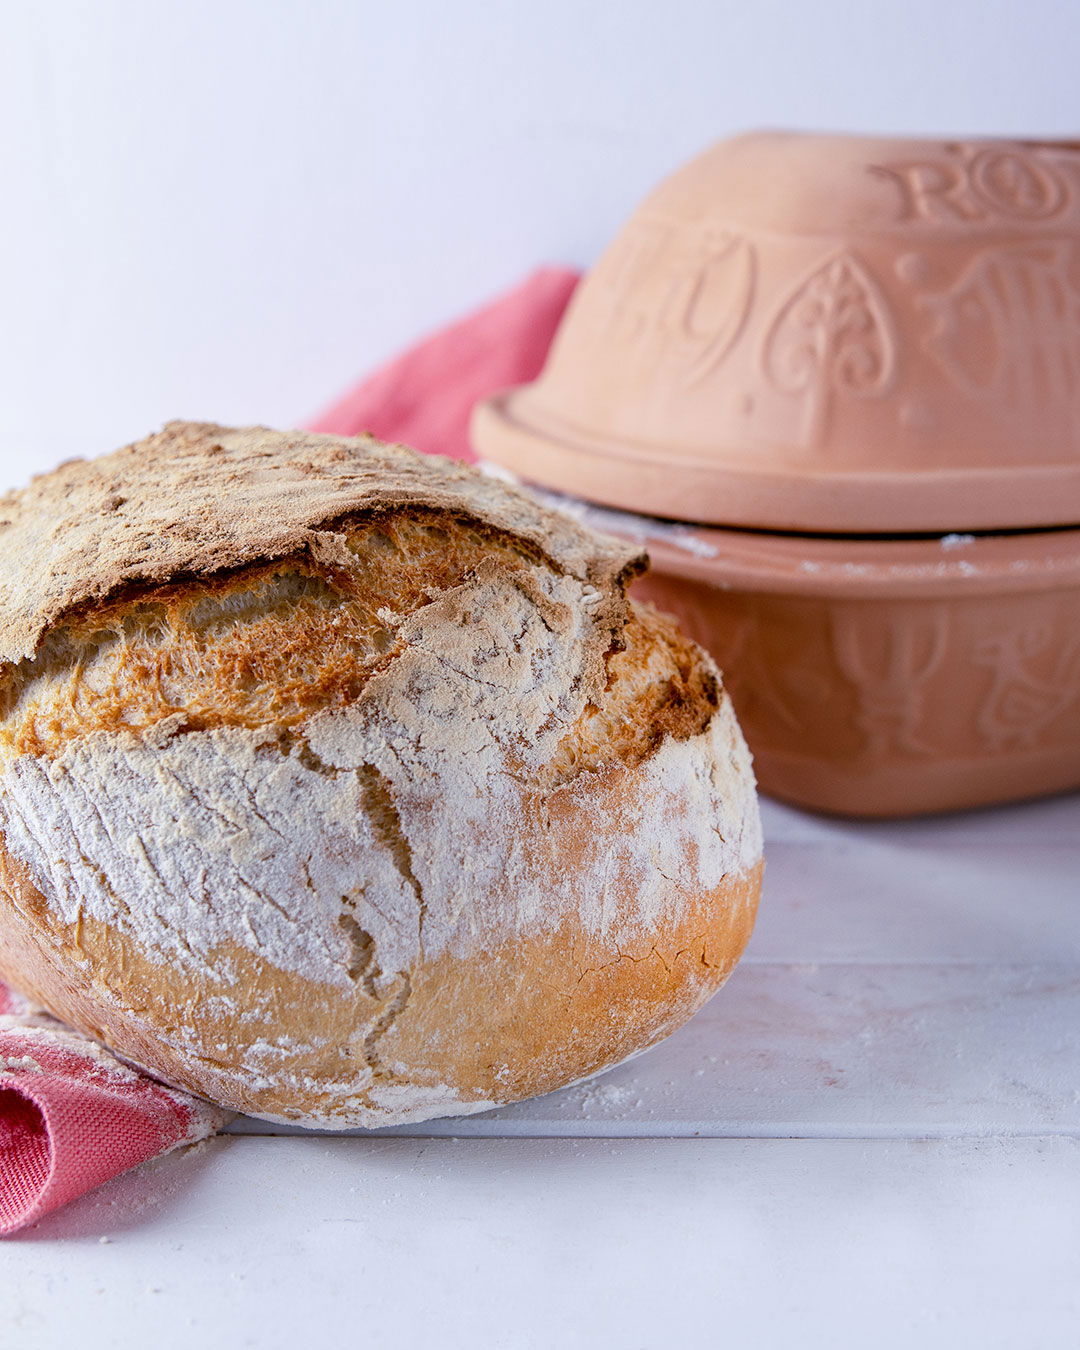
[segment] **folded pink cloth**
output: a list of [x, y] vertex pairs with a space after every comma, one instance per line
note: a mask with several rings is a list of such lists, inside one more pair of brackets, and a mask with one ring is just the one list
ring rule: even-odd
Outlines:
[[[223, 1112], [126, 1067], [96, 1043], [27, 1005], [0, 983], [0, 1234], [11, 1233], [140, 1162], [213, 1134], [227, 1118]], [[473, 460], [468, 438], [469, 417], [476, 401], [498, 389], [536, 378], [580, 275], [569, 268], [541, 268], [512, 291], [420, 343], [367, 378], [309, 425], [310, 429], [346, 435], [368, 433], [433, 453]]]
[[534, 272], [521, 285], [455, 323], [425, 339], [359, 383], [306, 427], [310, 430], [351, 436], [369, 432], [382, 439], [403, 443], [424, 452], [474, 460], [467, 432], [474, 403], [501, 388], [530, 381], [540, 373], [553, 337], [581, 274], [566, 267], [544, 267]]
[[[0, 1017], [0, 1233], [12, 1233], [134, 1165], [217, 1132], [227, 1114], [182, 1092], [167, 1087], [123, 1065], [98, 1044], [43, 1014], [9, 1013]], [[5, 1006], [15, 1009], [19, 1001], [0, 985]]]

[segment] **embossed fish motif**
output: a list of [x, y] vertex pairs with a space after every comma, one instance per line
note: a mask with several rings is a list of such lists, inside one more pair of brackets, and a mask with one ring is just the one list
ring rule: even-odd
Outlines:
[[1080, 276], [1073, 244], [1065, 240], [984, 251], [969, 265], [952, 288], [938, 294], [922, 297], [920, 303], [931, 310], [936, 324], [924, 346], [962, 390], [977, 398], [992, 394], [1022, 402], [1075, 399], [1080, 388]]
[[[1011, 745], [1031, 747], [1064, 711], [1080, 697], [1080, 635], [1073, 636], [1052, 655], [1050, 661], [1042, 660], [1056, 644], [1057, 633], [1048, 625], [1040, 625], [1017, 632], [999, 634], [984, 640], [976, 650], [975, 661], [993, 671], [993, 682], [978, 714], [978, 727], [988, 745], [996, 751]], [[1041, 667], [1036, 673], [1028, 663]]]

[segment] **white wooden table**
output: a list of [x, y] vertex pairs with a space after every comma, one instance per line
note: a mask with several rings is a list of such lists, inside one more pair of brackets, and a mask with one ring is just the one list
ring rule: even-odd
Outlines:
[[766, 802], [768, 874], [761, 918], [748, 954], [726, 988], [695, 1020], [660, 1048], [588, 1085], [488, 1115], [358, 1137], [296, 1136], [255, 1121], [238, 1122], [228, 1135], [125, 1176], [0, 1247], [0, 1348], [189, 1347], [200, 1337], [217, 1346], [363, 1345], [664, 1350], [668, 1347], [1011, 1347], [1027, 1350], [1080, 1345], [1080, 795], [934, 821], [863, 825], [824, 821]]

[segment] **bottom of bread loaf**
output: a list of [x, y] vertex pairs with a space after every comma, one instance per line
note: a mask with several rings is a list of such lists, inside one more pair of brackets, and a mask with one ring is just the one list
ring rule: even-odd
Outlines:
[[[152, 997], [145, 1004], [104, 994], [100, 980], [72, 978], [68, 954], [63, 975], [40, 940], [40, 901], [9, 858], [4, 867], [4, 892], [17, 895], [30, 917], [28, 927], [12, 924], [0, 966], [62, 1019], [89, 1032], [128, 1060], [163, 1080], [233, 1109], [272, 1121], [325, 1129], [398, 1125], [442, 1116], [470, 1114], [569, 1085], [613, 1066], [671, 1034], [724, 982], [752, 931], [762, 864], [697, 898], [674, 929], [646, 936], [626, 950], [615, 950], [568, 922], [557, 932], [501, 944], [469, 958], [448, 954], [412, 969], [407, 998], [391, 996], [360, 1040], [340, 1023], [356, 1016], [336, 989], [294, 989], [292, 1009], [249, 986], [249, 1010], [263, 1006], [266, 1020], [293, 1028], [289, 1045], [264, 1039], [249, 1015], [247, 1034], [238, 1035], [235, 1019], [216, 1011], [211, 993], [193, 1026], [185, 1028], [168, 1017], [172, 991], [158, 969], [145, 971]], [[138, 957], [128, 954], [129, 978]], [[143, 982], [128, 978], [129, 992]], [[83, 938], [95, 943], [90, 924]], [[315, 1032], [305, 1046], [305, 1027]]]

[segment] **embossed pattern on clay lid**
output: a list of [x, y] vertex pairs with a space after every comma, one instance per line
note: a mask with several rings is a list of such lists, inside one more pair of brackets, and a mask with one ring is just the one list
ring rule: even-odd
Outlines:
[[949, 141], [759, 132], [721, 141], [662, 183], [642, 204], [577, 291], [539, 380], [479, 405], [473, 432], [479, 453], [534, 480], [613, 506], [706, 523], [843, 533], [985, 530], [1080, 523], [1080, 146], [1072, 142]]

